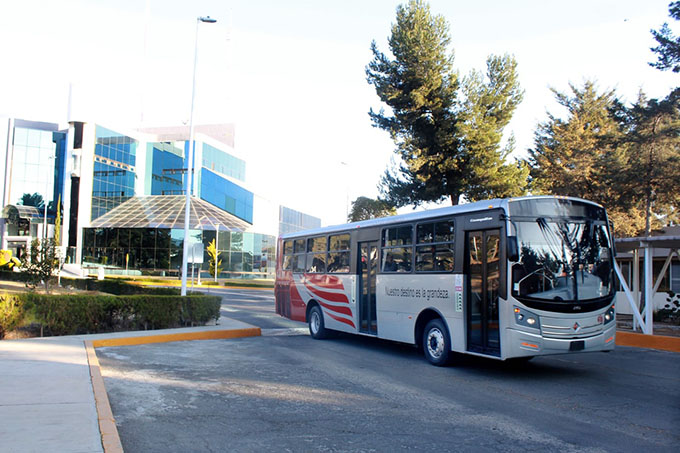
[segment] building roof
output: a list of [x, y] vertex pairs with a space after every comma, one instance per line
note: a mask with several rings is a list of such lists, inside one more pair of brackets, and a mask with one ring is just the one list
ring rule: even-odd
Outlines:
[[[184, 223], [185, 203], [186, 199], [184, 195], [166, 195], [162, 196], [141, 196], [133, 197], [92, 222], [90, 227], [99, 228], [153, 228], [184, 229]], [[192, 197], [190, 208], [190, 229], [230, 231], [246, 231], [250, 224], [221, 209], [201, 199]]]

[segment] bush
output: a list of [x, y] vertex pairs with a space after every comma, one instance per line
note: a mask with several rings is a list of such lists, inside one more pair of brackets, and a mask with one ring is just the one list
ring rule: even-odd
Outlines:
[[31, 293], [22, 293], [4, 298], [15, 298], [22, 311], [19, 321], [14, 322], [12, 329], [23, 319], [23, 312], [30, 312], [49, 335], [63, 335], [135, 330], [161, 329], [175, 327], [192, 326], [198, 324], [202, 325], [213, 319], [218, 320], [221, 300], [218, 296], [193, 295], [185, 297], [165, 295], [130, 295], [116, 296], [100, 295], [96, 296], [86, 295], [51, 295]]
[[4, 338], [7, 332], [14, 330], [20, 324], [24, 317], [24, 305], [20, 298], [14, 295], [0, 295], [0, 339]]
[[67, 285], [77, 289], [89, 291], [97, 291], [117, 295], [132, 295], [136, 294], [159, 295], [180, 295], [180, 289], [176, 288], [152, 287], [145, 287], [132, 284], [126, 282], [121, 279], [108, 279], [100, 280], [88, 278], [89, 279], [81, 279], [61, 278], [62, 286]]

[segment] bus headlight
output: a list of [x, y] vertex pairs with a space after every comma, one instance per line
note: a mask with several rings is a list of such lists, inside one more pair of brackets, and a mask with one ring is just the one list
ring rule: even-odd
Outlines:
[[516, 323], [520, 325], [536, 329], [540, 329], [540, 324], [538, 316], [528, 311], [515, 306], [514, 311]]
[[606, 324], [614, 320], [615, 318], [615, 305], [612, 305], [607, 311], [604, 315], [604, 324]]

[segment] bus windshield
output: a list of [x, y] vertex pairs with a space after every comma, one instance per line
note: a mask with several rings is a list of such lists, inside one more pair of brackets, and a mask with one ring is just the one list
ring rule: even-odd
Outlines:
[[520, 297], [565, 303], [597, 299], [613, 294], [613, 272], [610, 237], [605, 223], [580, 219], [539, 217], [534, 221], [513, 221], [516, 228], [520, 255], [519, 262], [513, 265], [512, 275], [513, 281], [513, 294]]

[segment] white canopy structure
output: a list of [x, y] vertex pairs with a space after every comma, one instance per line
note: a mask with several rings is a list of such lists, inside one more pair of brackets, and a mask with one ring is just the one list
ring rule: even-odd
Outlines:
[[[632, 292], [623, 276], [619, 265], [615, 261], [615, 270], [632, 310], [634, 318], [634, 329], [639, 325], [643, 333], [651, 335], [653, 331], [653, 303], [654, 295], [658, 290], [675, 254], [680, 260], [680, 236], [651, 236], [649, 237], [625, 238], [615, 240], [617, 253], [626, 252], [632, 253], [633, 263]], [[656, 282], [653, 282], [653, 262], [654, 252], [659, 249], [667, 249], [668, 253], [666, 260]], [[644, 279], [642, 288], [639, 288], [640, 274], [640, 253], [643, 253], [643, 271]], [[644, 308], [641, 312], [641, 303], [644, 299], [645, 303]]]

